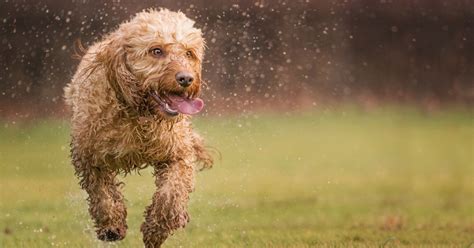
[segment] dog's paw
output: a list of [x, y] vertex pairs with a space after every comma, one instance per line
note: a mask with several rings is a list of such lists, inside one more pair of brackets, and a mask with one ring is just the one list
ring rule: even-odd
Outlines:
[[97, 231], [97, 236], [99, 240], [111, 242], [121, 240], [125, 238], [126, 232], [126, 228], [104, 228]]

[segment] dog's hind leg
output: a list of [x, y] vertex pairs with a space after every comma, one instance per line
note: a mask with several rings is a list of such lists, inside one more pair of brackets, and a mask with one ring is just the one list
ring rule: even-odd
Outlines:
[[100, 240], [107, 241], [114, 241], [123, 239], [125, 237], [127, 228], [126, 219], [127, 213], [124, 201], [123, 196], [119, 190], [120, 183], [116, 178], [116, 172], [110, 170], [105, 167], [94, 167], [92, 163], [85, 159], [86, 156], [80, 156], [73, 148], [72, 153], [73, 163], [76, 173], [80, 180], [80, 185], [88, 194], [89, 212], [95, 223], [97, 236]]
[[200, 170], [212, 167], [214, 162], [213, 158], [209, 152], [208, 152], [203, 143], [203, 139], [198, 135], [194, 133], [193, 142], [193, 147], [197, 162], [201, 166]]
[[156, 178], [155, 182], [157, 189], [153, 196], [151, 205], [146, 208], [145, 215], [145, 222], [141, 225], [141, 230], [143, 234], [143, 240], [146, 248], [159, 247], [174, 230], [184, 227], [189, 222], [189, 217], [187, 211], [187, 206], [189, 198], [189, 193], [193, 190], [194, 184], [194, 170], [193, 166], [182, 161], [176, 161], [171, 163], [156, 165], [154, 174]]

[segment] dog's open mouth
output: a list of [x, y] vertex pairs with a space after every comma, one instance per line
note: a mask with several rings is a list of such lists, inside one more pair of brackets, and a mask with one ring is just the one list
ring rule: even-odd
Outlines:
[[157, 91], [153, 90], [150, 92], [150, 96], [157, 105], [156, 108], [161, 111], [171, 116], [175, 116], [179, 114], [179, 113], [191, 115], [195, 114], [201, 111], [204, 107], [204, 103], [202, 99], [198, 98], [192, 98], [183, 94], [170, 93], [168, 94], [159, 94]]

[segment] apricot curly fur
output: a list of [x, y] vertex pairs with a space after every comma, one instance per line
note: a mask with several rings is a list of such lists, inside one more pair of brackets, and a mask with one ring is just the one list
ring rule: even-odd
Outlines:
[[[187, 209], [189, 194], [193, 189], [195, 170], [212, 167], [213, 160], [204, 145], [203, 140], [193, 129], [188, 115], [180, 114], [175, 117], [171, 117], [153, 107], [148, 94], [152, 89], [161, 92], [184, 92], [193, 97], [199, 95], [201, 88], [201, 68], [205, 44], [200, 30], [194, 27], [194, 22], [180, 12], [174, 12], [164, 9], [157, 10], [149, 9], [139, 13], [130, 20], [121, 24], [118, 28], [90, 47], [84, 55], [72, 80], [65, 88], [65, 102], [72, 109], [71, 128], [71, 154], [73, 166], [80, 181], [80, 186], [88, 193], [89, 212], [95, 223], [97, 238], [106, 241], [122, 240], [125, 236], [127, 228], [126, 220], [127, 214], [124, 198], [120, 191], [122, 184], [117, 178], [120, 173], [125, 174], [151, 166], [154, 168], [156, 191], [153, 196], [151, 205], [146, 208], [144, 222], [141, 227], [145, 247], [159, 247], [176, 229], [184, 227], [189, 220]], [[175, 77], [176, 73], [182, 70], [191, 71], [195, 79], [191, 86], [184, 89], [177, 84]], [[150, 48], [159, 47], [166, 53], [159, 58], [150, 55]]]

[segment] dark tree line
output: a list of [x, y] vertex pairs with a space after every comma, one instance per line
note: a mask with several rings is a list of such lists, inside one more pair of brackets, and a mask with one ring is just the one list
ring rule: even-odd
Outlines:
[[425, 0], [411, 1], [379, 0], [329, 1], [176, 1], [139, 1], [52, 1], [3, 1], [0, 5], [0, 54], [0, 116], [21, 113], [54, 114], [62, 105], [62, 88], [70, 79], [78, 63], [73, 57], [75, 41], [79, 39], [87, 46], [111, 30], [134, 13], [148, 7], [165, 7], [175, 10], [179, 9], [195, 20], [205, 33], [208, 47], [204, 74], [210, 87], [204, 92], [214, 110], [244, 111], [259, 108], [294, 108], [326, 102], [352, 101], [361, 103], [390, 101], [416, 103], [430, 102], [472, 104], [474, 97], [474, 4], [468, 0], [450, 1]]

